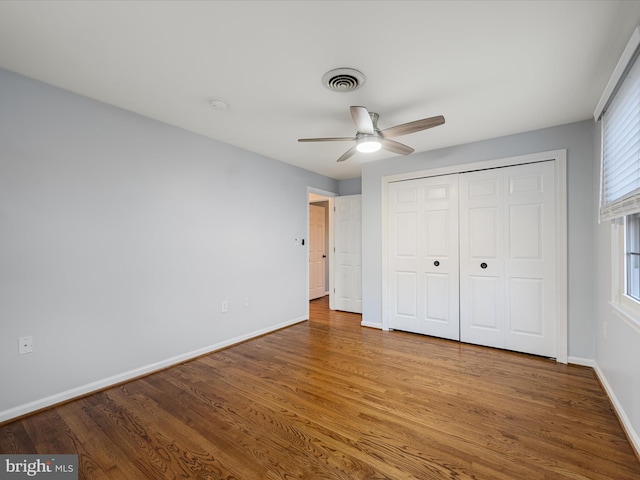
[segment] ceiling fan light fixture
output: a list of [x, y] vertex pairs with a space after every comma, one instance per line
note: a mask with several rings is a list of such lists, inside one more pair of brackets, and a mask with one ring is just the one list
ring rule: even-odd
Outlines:
[[379, 139], [376, 135], [359, 135], [356, 142], [356, 148], [359, 152], [364, 153], [372, 153], [380, 150], [382, 145]]

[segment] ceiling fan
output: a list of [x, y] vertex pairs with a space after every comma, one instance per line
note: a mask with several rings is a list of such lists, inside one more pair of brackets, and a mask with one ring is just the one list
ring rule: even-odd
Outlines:
[[350, 109], [352, 118], [358, 131], [354, 137], [338, 137], [297, 139], [301, 142], [349, 141], [356, 141], [355, 145], [345, 152], [337, 161], [341, 162], [346, 160], [358, 152], [375, 152], [381, 148], [394, 153], [405, 155], [413, 153], [414, 149], [408, 146], [389, 139], [445, 124], [444, 116], [436, 116], [414, 121], [388, 128], [384, 130], [379, 130], [377, 123], [379, 115], [368, 111], [364, 106], [351, 106]]

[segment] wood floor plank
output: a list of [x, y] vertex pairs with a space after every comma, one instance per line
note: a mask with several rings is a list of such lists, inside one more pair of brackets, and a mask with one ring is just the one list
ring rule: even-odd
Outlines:
[[[132, 478], [137, 478], [140, 474], [139, 470], [132, 468], [132, 462], [122, 463], [123, 470], [117, 467], [118, 460], [123, 454], [114, 444], [110, 437], [97, 428], [95, 424], [86, 417], [86, 399], [82, 398], [66, 404], [52, 410], [58, 414], [66, 426], [58, 429], [57, 434], [66, 436], [66, 432], [73, 432], [73, 446], [66, 449], [55, 447], [55, 451], [47, 448], [45, 443], [37, 442], [35, 450], [24, 450], [20, 453], [75, 453], [79, 455], [79, 479], [99, 479], [126, 478], [125, 474]], [[46, 416], [48, 412], [41, 412], [22, 421], [31, 421], [36, 431], [45, 428], [50, 428]], [[54, 436], [57, 430], [53, 430]], [[37, 439], [38, 435], [33, 436]], [[0, 429], [0, 437], [2, 433]]]
[[22, 454], [31, 452], [35, 452], [36, 448], [24, 427], [24, 422], [13, 422], [2, 427], [2, 432], [0, 435], [0, 453], [11, 454]]
[[592, 369], [558, 364], [552, 360], [401, 332], [385, 332], [360, 326], [361, 315], [329, 311], [326, 298], [310, 302], [310, 320], [128, 383], [7, 424], [0, 427], [0, 453], [79, 453], [81, 480], [108, 479], [362, 479], [623, 480], [640, 478], [640, 465]]

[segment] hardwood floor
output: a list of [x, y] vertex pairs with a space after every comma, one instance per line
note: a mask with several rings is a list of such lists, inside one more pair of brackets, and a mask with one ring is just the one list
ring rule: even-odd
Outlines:
[[640, 465], [591, 368], [561, 365], [545, 359], [399, 332], [384, 332], [360, 326], [360, 315], [328, 311], [326, 298], [311, 302], [311, 320], [0, 427], [0, 453], [79, 453], [81, 479], [413, 479], [640, 479]]

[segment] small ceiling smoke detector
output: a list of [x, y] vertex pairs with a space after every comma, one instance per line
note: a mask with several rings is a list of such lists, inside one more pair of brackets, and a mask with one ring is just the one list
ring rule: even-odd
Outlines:
[[212, 108], [215, 110], [224, 111], [228, 109], [228, 105], [222, 100], [218, 99], [212, 99], [210, 103]]
[[323, 85], [330, 90], [343, 93], [353, 91], [361, 87], [365, 83], [365, 78], [363, 74], [357, 70], [349, 68], [339, 68], [327, 72], [322, 78]]

